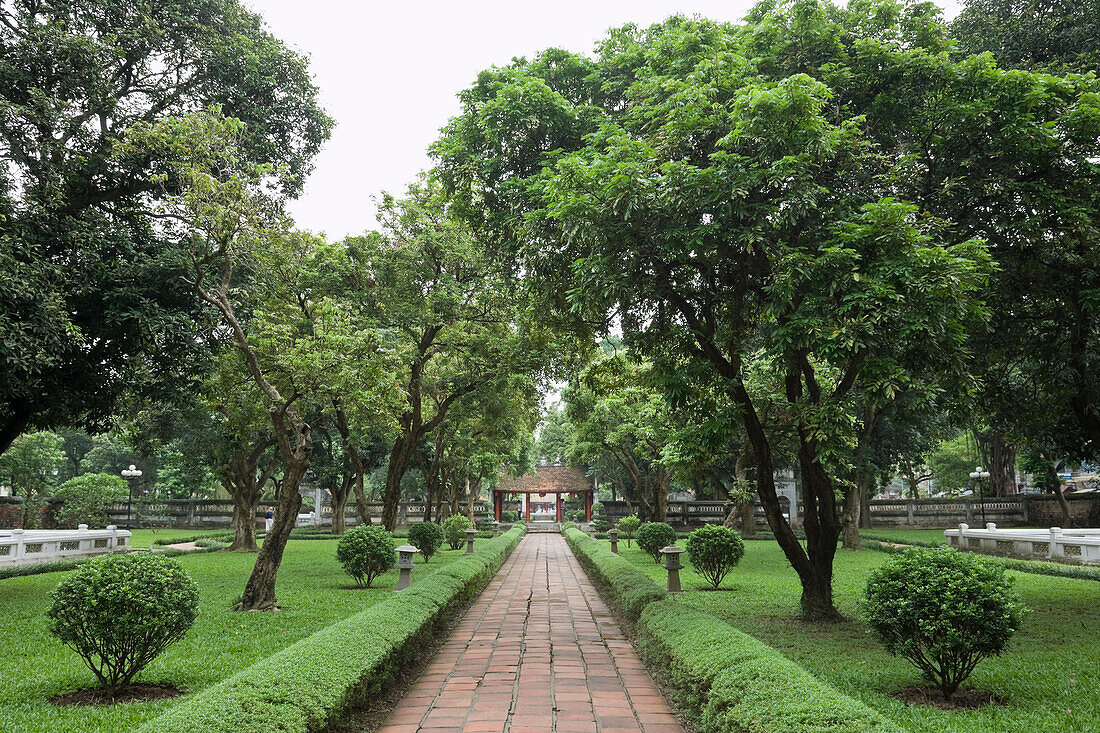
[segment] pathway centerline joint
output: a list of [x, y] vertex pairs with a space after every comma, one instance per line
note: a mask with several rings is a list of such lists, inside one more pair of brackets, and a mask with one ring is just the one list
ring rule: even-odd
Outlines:
[[683, 729], [647, 673], [636, 652], [559, 534], [540, 533], [527, 535], [457, 625], [440, 650], [379, 729], [378, 733], [454, 732], [459, 733], [629, 733], [683, 733]]

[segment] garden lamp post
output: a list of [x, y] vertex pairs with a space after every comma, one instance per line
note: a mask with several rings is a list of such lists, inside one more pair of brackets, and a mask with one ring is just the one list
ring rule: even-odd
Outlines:
[[127, 481], [129, 492], [128, 491], [127, 514], [127, 522], [126, 529], [131, 530], [131, 514], [133, 487], [134, 481], [138, 480], [144, 473], [133, 464], [130, 464], [128, 468], [121, 471], [122, 477]]
[[464, 554], [467, 555], [472, 555], [474, 552], [474, 544], [477, 533], [477, 530], [473, 528], [469, 528], [465, 530], [465, 535], [467, 543], [467, 548]]
[[663, 567], [668, 571], [667, 582], [667, 589], [669, 593], [674, 594], [682, 592], [679, 574], [679, 570], [684, 567], [680, 561], [680, 554], [686, 551], [674, 544], [665, 547], [660, 550], [660, 554], [664, 555], [665, 561]]
[[979, 490], [981, 509], [982, 522], [983, 528], [985, 525], [984, 498], [983, 481], [989, 478], [991, 475], [989, 471], [978, 465], [975, 470], [969, 474], [969, 477], [977, 483]]
[[399, 556], [396, 566], [399, 570], [399, 578], [396, 586], [395, 591], [399, 591], [408, 587], [411, 583], [411, 570], [414, 564], [414, 555], [419, 553], [421, 550], [407, 543], [400, 547], [396, 548]]
[[610, 542], [611, 550], [614, 554], [619, 554], [617, 545], [618, 543], [619, 530], [614, 527], [609, 530], [608, 534]]

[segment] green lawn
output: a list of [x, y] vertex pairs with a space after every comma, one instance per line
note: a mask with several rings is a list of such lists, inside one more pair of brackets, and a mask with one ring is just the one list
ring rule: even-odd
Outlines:
[[[336, 540], [291, 541], [288, 545], [279, 576], [278, 596], [284, 610], [274, 613], [235, 613], [226, 611], [240, 595], [256, 555], [224, 552], [192, 554], [178, 558], [201, 587], [200, 616], [187, 636], [147, 667], [137, 681], [172, 683], [186, 692], [195, 692], [320, 629], [385, 598], [396, 584], [396, 569], [376, 581], [374, 590], [344, 590], [352, 582], [335, 561]], [[123, 704], [110, 707], [55, 707], [47, 701], [55, 695], [93, 685], [96, 679], [79, 658], [47, 633], [45, 613], [49, 592], [66, 576], [61, 572], [0, 580], [0, 731], [7, 733], [41, 733], [130, 730], [176, 701]], [[462, 551], [441, 550], [426, 567], [420, 558], [413, 574], [414, 581], [462, 556]], [[135, 532], [135, 545], [147, 544], [173, 530]]]
[[[889, 557], [874, 551], [837, 551], [834, 590], [837, 606], [850, 619], [836, 625], [810, 626], [796, 620], [800, 590], [797, 578], [774, 541], [747, 541], [745, 558], [724, 582], [722, 591], [704, 591], [704, 580], [689, 567], [680, 573], [686, 591], [680, 600], [719, 616], [776, 648], [840, 690], [873, 706], [911, 731], [923, 733], [1030, 733], [1034, 731], [1085, 732], [1098, 730], [1100, 718], [1100, 582], [1008, 572], [1031, 612], [1005, 655], [982, 662], [964, 687], [994, 691], [1006, 699], [1006, 705], [963, 712], [948, 712], [901, 705], [888, 693], [920, 682], [918, 673], [908, 662], [888, 656], [862, 623], [858, 606], [869, 572]], [[620, 543], [622, 554], [663, 585], [667, 573], [635, 547], [628, 550]]]

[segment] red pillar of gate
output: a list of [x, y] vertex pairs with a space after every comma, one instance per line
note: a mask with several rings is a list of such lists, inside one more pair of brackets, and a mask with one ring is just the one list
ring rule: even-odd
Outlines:
[[585, 520], [586, 522], [590, 522], [592, 518], [592, 492], [585, 492], [584, 496], [585, 496], [584, 502]]
[[559, 492], [555, 494], [556, 500], [556, 521], [561, 523], [563, 515], [563, 507], [562, 496]]
[[525, 521], [530, 523], [530, 494], [529, 493], [522, 495], [524, 496], [525, 516]]
[[499, 522], [502, 518], [502, 513], [503, 493], [495, 489], [493, 493], [494, 507], [494, 512], [495, 520]]

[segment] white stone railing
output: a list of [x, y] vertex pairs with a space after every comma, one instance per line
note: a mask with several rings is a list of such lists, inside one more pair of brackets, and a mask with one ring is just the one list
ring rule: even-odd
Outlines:
[[49, 562], [72, 558], [94, 556], [128, 548], [131, 532], [111, 525], [102, 530], [90, 530], [83, 524], [76, 530], [0, 530], [0, 567]]
[[985, 529], [973, 528], [964, 523], [957, 529], [945, 530], [944, 534], [948, 545], [957, 549], [1006, 556], [1011, 556], [1089, 565], [1100, 565], [1100, 529], [1064, 530], [1055, 526], [1049, 529], [998, 529], [995, 523], [987, 523]]

